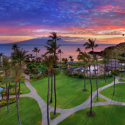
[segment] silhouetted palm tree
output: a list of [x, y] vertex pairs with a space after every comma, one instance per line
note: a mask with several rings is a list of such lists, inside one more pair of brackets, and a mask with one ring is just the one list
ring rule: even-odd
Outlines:
[[[42, 57], [42, 62], [44, 66], [48, 69], [48, 87], [47, 100], [47, 117], [48, 125], [50, 125], [49, 118], [49, 84], [50, 72], [53, 68], [53, 64], [54, 60], [53, 62], [54, 58], [54, 57], [50, 55], [50, 56], [47, 57], [46, 55], [43, 59]], [[51, 94], [52, 94], [52, 93], [51, 92]]]
[[87, 40], [89, 41], [82, 45], [87, 47], [84, 48], [87, 49], [92, 48], [92, 52], [94, 48], [98, 46], [98, 44], [95, 45], [95, 40], [89, 39]]
[[61, 63], [61, 54], [63, 54], [62, 50], [60, 48], [58, 51], [58, 54], [60, 54], [60, 65]]
[[[52, 32], [50, 36], [49, 37], [53, 39], [47, 41], [47, 45], [49, 46], [45, 46], [47, 50], [48, 51], [44, 54], [53, 54], [54, 56], [54, 68], [56, 68], [56, 58], [57, 60], [56, 56], [57, 52], [56, 54], [57, 49], [59, 49], [60, 45], [57, 45], [56, 41], [57, 43], [57, 39], [58, 40], [62, 39], [58, 37], [57, 34], [58, 33]], [[54, 111], [54, 115], [56, 115], [56, 77], [54, 72], [54, 86], [55, 100], [55, 104]]]
[[34, 50], [31, 51], [36, 52], [36, 56], [37, 58], [37, 53], [39, 53], [40, 49], [37, 48], [39, 47], [34, 47]]
[[89, 55], [91, 54], [86, 53], [86, 54], [83, 59], [84, 62], [87, 63], [88, 67], [89, 66], [90, 75], [89, 73], [90, 77], [90, 81], [91, 87], [91, 97], [90, 110], [90, 115], [92, 115], [92, 87], [91, 76], [91, 72], [90, 67], [94, 62], [93, 58]]
[[80, 47], [79, 49], [78, 47], [76, 51], [80, 53], [81, 51]]
[[85, 62], [84, 60], [84, 59], [87, 54], [86, 52], [80, 52], [78, 56], [77, 57], [78, 60], [80, 60], [84, 61], [83, 63], [84, 63], [84, 87], [83, 91], [87, 91], [86, 86], [85, 78], [85, 74], [86, 70], [85, 69], [87, 68], [86, 65], [87, 65], [86, 60]]
[[19, 48], [17, 44], [13, 44], [12, 48], [14, 51], [14, 53], [17, 49], [21, 48], [20, 47]]

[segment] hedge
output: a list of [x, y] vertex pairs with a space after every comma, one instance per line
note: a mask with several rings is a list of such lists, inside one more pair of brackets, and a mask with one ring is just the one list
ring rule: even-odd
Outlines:
[[[1, 99], [0, 103], [0, 107], [2, 107], [6, 105], [7, 105], [7, 99]], [[13, 97], [9, 98], [9, 104], [15, 103], [16, 101], [16, 97]], [[18, 98], [21, 99], [21, 98], [22, 97]]]

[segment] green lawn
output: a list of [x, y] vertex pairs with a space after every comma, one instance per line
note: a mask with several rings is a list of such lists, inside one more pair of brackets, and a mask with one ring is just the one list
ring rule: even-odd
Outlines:
[[114, 105], [106, 105], [102, 106], [99, 106], [93, 107], [93, 111], [97, 114], [93, 117], [90, 117], [86, 115], [86, 112], [90, 110], [90, 108], [84, 109], [76, 112], [71, 115], [58, 124], [59, 125], [125, 125], [124, 115], [125, 109], [125, 107], [124, 106]]
[[113, 96], [114, 85], [107, 88], [101, 91], [100, 94], [101, 94], [111, 99], [116, 101], [125, 102], [125, 92], [124, 87], [125, 89], [125, 83], [118, 83], [120, 84], [116, 84], [115, 87], [115, 95]]
[[[88, 79], [86, 79], [86, 85], [87, 91], [82, 91], [84, 86], [84, 79], [74, 78], [69, 77], [62, 73], [56, 76], [56, 83], [57, 99], [57, 107], [59, 108], [63, 108], [67, 109], [68, 108], [72, 108], [79, 105], [88, 99], [90, 95], [90, 80]], [[43, 78], [43, 79], [31, 82], [31, 86], [32, 84], [35, 89], [36, 89], [38, 94], [43, 98], [46, 103], [47, 99], [48, 80], [48, 77], [45, 78]], [[113, 82], [113, 78], [108, 78], [106, 84], [104, 79], [98, 79], [98, 86], [99, 88], [103, 86], [112, 82]], [[96, 90], [96, 79], [92, 79], [93, 89], [93, 91]], [[54, 93], [53, 95], [53, 103], [49, 104], [52, 106], [54, 106]], [[50, 80], [51, 82], [51, 79]]]
[[[24, 94], [30, 93], [30, 89], [24, 84], [26, 83], [21, 83], [20, 82], [21, 90], [23, 93]], [[5, 87], [6, 89], [6, 84], [2, 85], [1, 86], [1, 87]], [[14, 81], [13, 83], [9, 83], [12, 85], [15, 85]], [[13, 91], [13, 89], [9, 90], [12, 91]], [[18, 85], [19, 85], [19, 84], [18, 83]], [[15, 91], [15, 90], [14, 89], [14, 91]]]
[[125, 80], [121, 79], [119, 79], [119, 82], [125, 82]]
[[100, 97], [98, 97], [98, 101], [97, 99], [96, 101], [97, 97], [96, 95], [93, 101], [93, 103], [100, 102], [105, 102], [106, 100]]
[[[22, 125], [41, 125], [42, 121], [42, 116], [41, 111], [37, 102], [35, 99], [28, 97], [22, 97], [20, 101], [19, 102], [19, 110], [20, 118]], [[18, 125], [17, 112], [17, 108], [15, 107], [16, 103], [12, 104], [9, 106], [10, 112], [11, 113], [7, 114], [7, 107], [5, 106], [1, 108], [0, 115], [0, 125]]]
[[53, 114], [55, 113], [51, 111], [50, 114], [50, 119], [52, 120], [59, 116], [60, 115], [62, 114], [57, 112], [56, 111], [56, 115]]

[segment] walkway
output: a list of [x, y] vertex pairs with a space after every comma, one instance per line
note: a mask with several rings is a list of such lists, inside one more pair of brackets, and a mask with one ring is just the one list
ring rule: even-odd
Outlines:
[[[33, 86], [29, 83], [30, 82], [26, 80], [25, 82], [26, 86], [32, 91], [28, 94], [22, 94], [21, 97], [31, 97], [37, 100], [38, 103], [42, 113], [42, 125], [47, 125], [47, 105], [44, 101], [37, 93], [34, 87], [31, 87]], [[50, 125], [56, 125], [69, 116], [73, 113], [77, 112], [76, 111], [90, 107], [90, 96], [85, 102], [80, 105], [73, 108], [67, 109], [63, 109], [59, 108], [58, 107], [56, 111], [60, 113], [62, 114], [60, 115], [53, 120], [50, 120]], [[107, 105], [124, 105], [125, 107], [125, 103], [121, 102], [118, 102], [110, 99], [104, 96], [99, 93], [99, 97], [103, 98], [104, 99], [108, 101], [104, 102], [99, 102], [91, 104], [94, 106]], [[113, 82], [98, 89], [99, 92], [106, 88], [107, 88], [113, 85], [114, 84], [114, 80]], [[97, 94], [97, 93], [96, 89], [92, 94], [92, 99], [94, 99]], [[118, 81], [120, 77], [116, 77], [116, 84], [121, 83], [125, 83], [125, 82], [120, 82]], [[52, 111], [54, 111], [54, 107], [50, 106], [49, 105], [49, 109], [50, 113]], [[29, 76], [25, 74], [24, 74], [27, 79], [29, 79]], [[12, 97], [14, 96], [9, 96]]]

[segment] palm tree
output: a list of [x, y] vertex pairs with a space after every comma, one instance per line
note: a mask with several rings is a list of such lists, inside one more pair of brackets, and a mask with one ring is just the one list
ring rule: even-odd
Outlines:
[[[11, 59], [13, 60], [17, 60], [20, 65], [20, 69], [22, 65], [22, 61], [24, 61], [27, 57], [26, 53], [29, 52], [22, 49], [21, 50], [17, 49], [16, 49], [14, 53], [11, 53]], [[17, 93], [20, 94], [20, 80], [19, 82], [19, 93]], [[18, 102], [20, 100], [18, 99]], [[19, 99], [19, 96], [18, 94], [18, 96]]]
[[0, 55], [0, 67], [2, 65], [1, 58], [2, 57], [4, 53], [1, 52]]
[[92, 52], [94, 48], [98, 46], [98, 44], [95, 45], [95, 42], [96, 38], [95, 40], [89, 39], [87, 40], [89, 41], [82, 45], [87, 47], [84, 48], [87, 49], [92, 48]]
[[21, 50], [17, 49], [16, 49], [14, 53], [11, 53], [11, 59], [13, 60], [17, 60], [20, 65], [21, 68], [22, 63], [21, 65], [22, 60], [23, 62], [27, 57], [26, 53], [29, 52], [22, 49]]
[[[84, 62], [87, 63], [88, 67], [89, 66], [90, 75], [90, 79], [91, 89], [91, 99], [90, 108], [90, 112], [88, 112], [86, 113], [90, 116], [93, 115], [92, 112], [92, 87], [91, 76], [91, 72], [90, 67], [94, 62], [93, 58], [91, 57], [89, 53], [86, 53], [83, 59]], [[93, 113], [94, 113], [94, 112], [93, 111]]]
[[119, 50], [115, 49], [113, 51], [113, 56], [115, 60], [115, 67], [114, 80], [114, 85], [113, 96], [115, 93], [115, 82], [116, 70], [116, 59], [118, 55], [118, 51]]
[[58, 54], [60, 54], [60, 65], [61, 63], [61, 54], [63, 54], [62, 50], [60, 48], [58, 51]]
[[32, 62], [32, 58], [33, 59], [36, 57], [32, 55], [34, 54], [29, 54], [29, 58], [30, 58]]
[[[86, 52], [80, 52], [78, 56], [77, 57], [78, 60], [83, 60], [84, 61], [84, 59], [87, 54]], [[88, 68], [86, 66], [86, 62], [84, 62], [84, 88], [83, 91], [87, 91], [86, 87], [85, 76], [85, 71], [86, 73], [85, 69]]]
[[97, 64], [98, 59], [96, 55], [96, 54], [93, 55], [94, 65], [94, 69], [96, 78], [96, 82], [97, 94], [97, 101], [98, 99], [98, 89], [97, 78], [95, 66], [95, 64]]
[[40, 49], [37, 48], [39, 47], [34, 47], [34, 50], [31, 51], [36, 52], [36, 58], [37, 56], [37, 51], [39, 54]]
[[69, 56], [70, 61], [73, 62], [73, 60], [74, 60], [72, 56]]
[[[53, 39], [47, 41], [47, 45], [49, 45], [44, 47], [48, 50], [47, 51], [45, 54], [53, 54], [54, 56], [54, 68], [56, 68], [56, 53], [57, 55], [56, 51], [60, 46], [59, 44], [58, 47], [56, 41], [62, 39], [58, 37], [57, 34], [58, 33], [52, 32], [50, 36], [49, 37]], [[55, 104], [54, 111], [54, 115], [56, 115], [56, 81], [55, 72], [54, 75], [54, 86], [55, 100]]]
[[62, 61], [65, 63], [63, 64], [67, 64], [68, 60], [67, 58], [62, 58]]
[[80, 53], [81, 51], [80, 47], [79, 49], [78, 47], [76, 51]]
[[10, 71], [11, 71], [11, 76], [9, 77], [9, 81], [15, 81], [15, 88], [16, 100], [17, 114], [18, 120], [18, 124], [21, 125], [21, 123], [19, 115], [19, 107], [18, 102], [17, 89], [17, 82], [19, 82], [21, 80], [29, 80], [25, 78], [22, 78], [23, 72], [23, 68], [21, 68], [19, 64], [17, 64], [13, 67], [12, 67]]
[[14, 51], [14, 53], [17, 49], [21, 48], [20, 47], [19, 48], [17, 44], [13, 44], [12, 48]]
[[[44, 58], [42, 58], [42, 63], [43, 63], [43, 65], [48, 69], [48, 93], [47, 93], [47, 121], [48, 121], [48, 125], [50, 125], [50, 122], [49, 122], [49, 78], [50, 78], [50, 72], [53, 69], [53, 63], [54, 61], [53, 60], [54, 60], [54, 57], [50, 55], [50, 56], [47, 57], [46, 55]], [[51, 93], [51, 94], [53, 94]], [[52, 96], [52, 95], [51, 96]]]
[[[9, 58], [5, 56], [3, 58], [2, 65], [3, 63], [3, 68], [5, 72], [6, 80], [7, 78], [7, 72], [9, 69]], [[8, 89], [7, 84], [6, 82], [6, 90], [7, 104], [7, 113], [9, 113], [9, 101], [8, 103], [9, 99], [8, 96], [9, 98], [8, 93], [9, 95], [8, 91], [9, 87]]]

